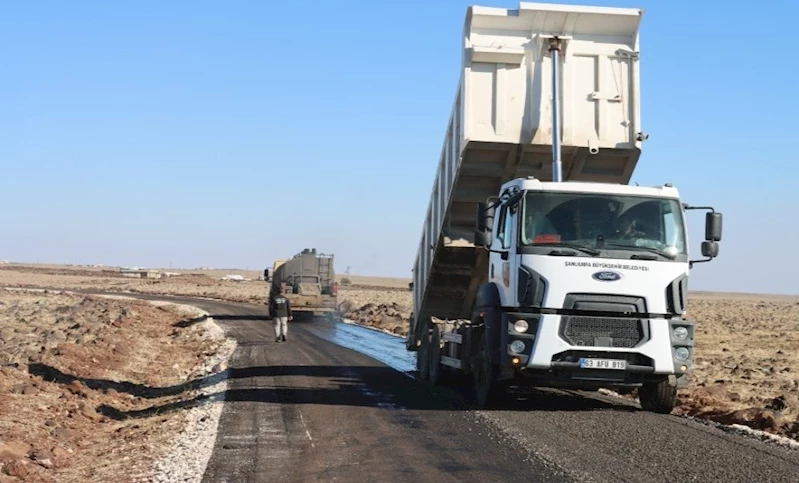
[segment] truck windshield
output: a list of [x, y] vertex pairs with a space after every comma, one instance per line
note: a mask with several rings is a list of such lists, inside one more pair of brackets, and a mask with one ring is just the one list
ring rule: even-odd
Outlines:
[[550, 246], [559, 244], [616, 250], [651, 251], [667, 255], [671, 258], [687, 254], [682, 211], [679, 201], [675, 199], [588, 193], [530, 192], [526, 194], [521, 214], [520, 241], [522, 246]]

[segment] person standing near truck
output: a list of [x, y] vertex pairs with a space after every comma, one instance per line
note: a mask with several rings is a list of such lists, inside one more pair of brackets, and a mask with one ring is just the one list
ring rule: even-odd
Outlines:
[[276, 337], [275, 342], [286, 341], [287, 327], [287, 322], [293, 319], [291, 305], [290, 301], [280, 293], [273, 293], [269, 302], [269, 315], [273, 320]]

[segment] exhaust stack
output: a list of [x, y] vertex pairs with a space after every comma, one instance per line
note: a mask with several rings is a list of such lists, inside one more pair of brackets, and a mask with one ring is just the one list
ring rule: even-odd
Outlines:
[[552, 61], [552, 138], [553, 161], [553, 182], [562, 182], [562, 170], [561, 155], [560, 136], [561, 130], [560, 107], [559, 96], [560, 98], [559, 79], [560, 56], [561, 46], [561, 39], [554, 37], [550, 39], [550, 50]]

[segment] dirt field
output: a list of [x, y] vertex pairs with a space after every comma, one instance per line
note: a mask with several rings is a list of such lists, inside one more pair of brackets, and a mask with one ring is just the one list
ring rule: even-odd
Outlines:
[[[698, 321], [695, 369], [690, 387], [680, 391], [680, 405], [676, 412], [711, 419], [724, 423], [736, 423], [799, 439], [799, 297], [771, 295], [705, 293], [695, 293], [690, 296], [690, 316]], [[234, 271], [190, 271], [184, 275], [161, 280], [123, 279], [117, 276], [104, 276], [99, 269], [77, 271], [73, 268], [49, 267], [45, 270], [8, 265], [0, 268], [0, 286], [39, 286], [100, 289], [201, 296], [229, 300], [262, 303], [269, 284], [255, 280], [246, 282], [220, 281], [220, 277], [231, 272], [256, 279], [258, 272]], [[345, 276], [351, 283], [340, 288], [339, 299], [344, 316], [358, 323], [405, 336], [412, 302], [407, 280]]]
[[[159, 279], [139, 279], [122, 277], [117, 269], [56, 266], [51, 265], [37, 266], [9, 264], [0, 266], [0, 286], [15, 287], [45, 287], [67, 289], [79, 289], [205, 297], [237, 302], [264, 303], [269, 289], [269, 283], [257, 280], [259, 273], [237, 270], [211, 270], [205, 271], [171, 270], [182, 275]], [[344, 316], [364, 325], [372, 326], [404, 335], [406, 321], [411, 309], [411, 293], [408, 289], [408, 280], [400, 279], [339, 275], [339, 282], [349, 278], [350, 283], [340, 287], [339, 300]], [[220, 279], [227, 274], [241, 275], [252, 280], [242, 282]]]
[[145, 302], [39, 292], [18, 291], [0, 288], [0, 481], [62, 482], [153, 481], [156, 462], [168, 456], [187, 422], [185, 411], [154, 413], [149, 408], [175, 403], [195, 396], [198, 388], [186, 382], [203, 378], [223, 367], [207, 367], [223, 345], [224, 338], [218, 328], [200, 319], [197, 311], [171, 305], [154, 305]]
[[716, 296], [695, 296], [689, 300], [690, 316], [697, 320], [696, 357], [692, 387], [682, 393], [680, 410], [687, 414], [705, 417], [724, 423], [738, 423], [799, 439], [799, 301], [788, 297]]

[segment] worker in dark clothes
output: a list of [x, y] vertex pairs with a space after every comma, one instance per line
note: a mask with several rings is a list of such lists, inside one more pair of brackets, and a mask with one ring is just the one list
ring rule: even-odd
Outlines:
[[275, 342], [286, 341], [287, 327], [287, 322], [293, 319], [290, 301], [285, 297], [278, 293], [273, 293], [270, 298], [269, 307], [269, 315], [273, 320], [276, 337]]

